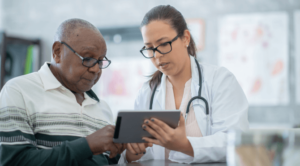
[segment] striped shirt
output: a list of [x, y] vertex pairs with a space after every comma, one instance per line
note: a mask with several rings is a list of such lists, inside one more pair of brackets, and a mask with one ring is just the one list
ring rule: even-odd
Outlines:
[[45, 63], [38, 72], [36, 72], [15, 78], [6, 83], [0, 94], [0, 140], [1, 144], [0, 153], [0, 165], [90, 165], [109, 164], [108, 159], [103, 155], [93, 156], [85, 137], [109, 124], [113, 123], [112, 114], [110, 108], [103, 100], [99, 100], [92, 90], [84, 93], [84, 100], [81, 106], [77, 103], [75, 95], [61, 84], [52, 73], [49, 67], [50, 64]]

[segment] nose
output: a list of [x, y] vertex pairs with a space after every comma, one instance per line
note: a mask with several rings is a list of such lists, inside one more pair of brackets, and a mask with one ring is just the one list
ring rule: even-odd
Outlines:
[[154, 54], [154, 58], [159, 58], [163, 56], [164, 54], [159, 53], [161, 52], [155, 51]]
[[96, 74], [100, 73], [102, 69], [99, 68], [99, 64], [97, 62], [94, 66], [89, 68], [88, 70], [91, 72], [95, 73]]

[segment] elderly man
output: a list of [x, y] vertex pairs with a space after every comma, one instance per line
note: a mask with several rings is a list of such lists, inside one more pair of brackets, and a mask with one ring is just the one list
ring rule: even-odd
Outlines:
[[[51, 63], [45, 63], [38, 72], [18, 77], [11, 80], [4, 86], [0, 94], [0, 140], [1, 144], [0, 153], [0, 165], [79, 165], [104, 165], [113, 163], [117, 163], [118, 158], [112, 158], [122, 152], [124, 148], [119, 144], [114, 144], [112, 141], [114, 130], [112, 113], [108, 105], [103, 101], [99, 99], [91, 89], [94, 84], [98, 81], [104, 68], [108, 67], [110, 62], [106, 57], [106, 44], [101, 34], [98, 29], [88, 22], [80, 19], [71, 19], [64, 22], [59, 26], [54, 43], [52, 47], [52, 53], [53, 59]], [[110, 156], [103, 155], [105, 151], [110, 151]]]

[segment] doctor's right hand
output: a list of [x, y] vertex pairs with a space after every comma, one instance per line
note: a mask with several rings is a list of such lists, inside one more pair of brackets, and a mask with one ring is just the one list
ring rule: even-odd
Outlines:
[[127, 145], [126, 158], [128, 162], [134, 161], [139, 159], [146, 153], [146, 149], [147, 147], [151, 147], [154, 145], [151, 143], [127, 143]]

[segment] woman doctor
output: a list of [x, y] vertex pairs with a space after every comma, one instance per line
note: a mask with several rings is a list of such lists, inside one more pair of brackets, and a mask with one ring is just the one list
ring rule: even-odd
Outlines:
[[[137, 161], [142, 161], [152, 159], [170, 160], [175, 162], [186, 163], [221, 162], [226, 160], [227, 131], [232, 129], [243, 131], [248, 129], [248, 103], [244, 94], [234, 75], [225, 68], [206, 64], [199, 64], [196, 60], [196, 48], [185, 21], [181, 13], [171, 6], [162, 6], [153, 7], [145, 16], [141, 24], [141, 30], [145, 47], [140, 50], [143, 56], [150, 59], [157, 70], [152, 76], [151, 80], [145, 83], [140, 90], [135, 102], [135, 110], [146, 110], [152, 107], [153, 110], [173, 110], [177, 109], [181, 110], [182, 114], [180, 118], [179, 125], [176, 129], [171, 128], [163, 122], [154, 118], [144, 120], [143, 129], [149, 132], [156, 139], [146, 138], [142, 138], [148, 143], [135, 143], [127, 144], [127, 150], [123, 152], [122, 156], [119, 163]], [[187, 107], [190, 101], [193, 97], [200, 95], [205, 100], [201, 100], [197, 97], [191, 103], [186, 117]]]

